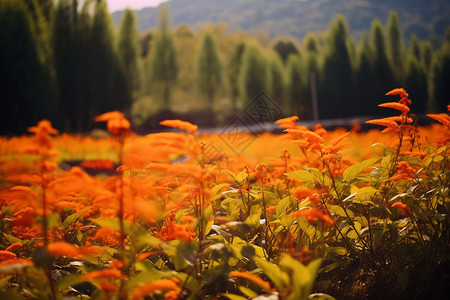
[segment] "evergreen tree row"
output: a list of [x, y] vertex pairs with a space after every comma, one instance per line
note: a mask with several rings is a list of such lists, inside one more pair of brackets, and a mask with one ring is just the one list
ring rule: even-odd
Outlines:
[[[246, 107], [260, 91], [264, 91], [276, 100], [286, 115], [299, 114], [302, 119], [347, 117], [354, 115], [377, 115], [376, 104], [386, 101], [382, 95], [387, 91], [397, 87], [405, 87], [414, 99], [413, 112], [420, 113], [434, 110], [442, 111], [449, 102], [450, 38], [449, 30], [441, 46], [418, 40], [414, 35], [406, 44], [396, 12], [391, 12], [385, 27], [376, 19], [357, 43], [350, 35], [345, 17], [338, 16], [331, 24], [327, 34], [308, 34], [301, 44], [291, 38], [279, 38], [274, 41], [267, 40], [264, 36], [255, 37], [243, 32], [229, 33], [221, 26], [204, 26], [198, 34], [185, 24], [172, 31], [167, 5], [161, 4], [158, 28], [138, 35], [136, 14], [130, 10], [125, 11], [119, 28], [114, 30], [105, 0], [60, 0], [56, 2], [49, 0], [1, 0], [0, 5], [0, 86], [3, 108], [0, 113], [0, 134], [24, 133], [27, 127], [46, 117], [63, 131], [86, 131], [92, 129], [94, 116], [104, 112], [117, 109], [130, 113], [135, 120], [148, 125], [153, 123], [146, 121], [157, 116], [203, 117], [195, 121], [200, 124], [217, 125]], [[314, 108], [313, 98], [318, 109]]]

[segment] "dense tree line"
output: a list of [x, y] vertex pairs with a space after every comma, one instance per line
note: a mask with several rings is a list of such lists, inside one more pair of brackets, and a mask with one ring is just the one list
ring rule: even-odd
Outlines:
[[130, 10], [125, 11], [119, 28], [114, 28], [104, 0], [79, 1], [75, 0], [1, 0], [0, 6], [0, 88], [3, 107], [0, 113], [0, 134], [20, 134], [39, 119], [48, 118], [62, 131], [86, 131], [93, 128], [93, 116], [114, 109], [125, 111], [145, 125], [146, 120], [157, 115], [209, 116], [203, 120], [192, 120], [210, 125], [225, 121], [247, 105], [262, 89], [280, 104], [286, 115], [299, 114], [302, 119], [312, 119], [314, 114], [312, 96], [316, 95], [320, 118], [331, 118], [355, 115], [378, 115], [375, 105], [385, 100], [382, 95], [391, 88], [406, 87], [414, 101], [413, 108], [417, 114], [434, 110], [442, 111], [449, 102], [450, 62], [450, 33], [449, 29], [440, 45], [417, 39], [413, 34], [408, 42], [403, 35], [400, 20], [395, 12], [391, 12], [385, 27], [377, 20], [373, 21], [370, 30], [364, 33], [359, 41], [352, 39], [346, 19], [339, 15], [332, 21], [327, 34], [308, 34], [303, 41], [281, 37], [271, 41], [263, 36], [256, 37], [244, 32], [230, 33], [221, 25], [205, 25], [197, 33], [186, 25], [172, 29], [167, 5], [161, 4], [158, 28], [138, 34], [136, 14]]

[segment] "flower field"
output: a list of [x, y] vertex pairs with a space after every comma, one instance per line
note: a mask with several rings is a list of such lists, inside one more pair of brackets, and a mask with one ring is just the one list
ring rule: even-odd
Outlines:
[[367, 121], [377, 128], [361, 133], [357, 124], [349, 131], [342, 129], [327, 131], [319, 125], [311, 130], [296, 124], [297, 117], [289, 117], [275, 122], [284, 130], [283, 134], [264, 133], [257, 136], [240, 132], [228, 137], [198, 132], [196, 125], [178, 120], [167, 120], [160, 123], [173, 130], [141, 136], [131, 133], [129, 121], [117, 110], [96, 117], [97, 122], [106, 122], [110, 136], [101, 138], [61, 134], [45, 119], [29, 129], [31, 135], [0, 139], [0, 299], [250, 299], [265, 300], [330, 299], [445, 298], [450, 287], [449, 165], [450, 118], [447, 113], [427, 115], [436, 122], [427, 127], [416, 126], [414, 116], [409, 109], [411, 101], [404, 89], [395, 89], [387, 95], [399, 95], [400, 101], [381, 104], [393, 117]]

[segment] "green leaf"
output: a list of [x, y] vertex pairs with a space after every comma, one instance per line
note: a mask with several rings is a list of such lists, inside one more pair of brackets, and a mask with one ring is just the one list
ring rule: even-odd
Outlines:
[[246, 171], [243, 171], [241, 172], [235, 177], [239, 184], [241, 184], [247, 179], [249, 175]]
[[307, 268], [311, 277], [311, 279], [309, 283], [307, 284], [306, 289], [306, 295], [308, 295], [311, 293], [315, 279], [317, 275], [318, 270], [322, 262], [322, 259], [318, 259], [311, 261], [307, 266]]
[[370, 158], [370, 159], [362, 161], [362, 162], [355, 164], [349, 167], [345, 170], [344, 169], [343, 177], [346, 182], [351, 183], [362, 171], [375, 163], [378, 159], [379, 158]]
[[259, 209], [254, 213], [250, 214], [246, 220], [245, 219], [245, 224], [246, 224], [254, 228], [256, 228], [260, 226], [260, 221], [261, 211], [263, 210]]
[[7, 275], [1, 278], [0, 279], [0, 288], [2, 288], [2, 290], [5, 286], [13, 276], [11, 275]]
[[51, 229], [56, 226], [60, 219], [60, 215], [57, 213], [53, 213], [48, 217], [47, 222], [48, 228]]
[[85, 281], [81, 275], [79, 274], [70, 274], [60, 279], [62, 280], [58, 281], [58, 286], [60, 289], [64, 289], [77, 284]]
[[200, 291], [201, 287], [198, 281], [192, 276], [187, 275], [189, 274], [183, 273], [176, 273], [175, 277], [176, 276], [182, 282], [184, 282], [184, 287], [193, 292], [196, 293], [199, 291]]
[[76, 213], [74, 213], [68, 216], [63, 222], [63, 226], [66, 231], [70, 225], [78, 220], [87, 210], [91, 208], [92, 207], [87, 207]]
[[[291, 280], [291, 292], [286, 299], [291, 300], [301, 300], [305, 299], [309, 293], [307, 290], [310, 285], [312, 285], [314, 278], [313, 274], [311, 274], [309, 269], [299, 261], [289, 256], [291, 255], [283, 254], [279, 263], [283, 270], [289, 270], [288, 273], [290, 273], [292, 277]], [[315, 265], [310, 268], [314, 269]]]
[[[327, 205], [327, 207], [329, 211], [332, 215], [338, 215], [342, 217], [347, 218], [347, 215], [348, 214], [350, 218], [353, 218], [354, 216], [353, 212], [350, 210], [343, 210], [345, 209], [338, 205]], [[347, 213], [346, 215], [346, 211]]]
[[137, 287], [140, 283], [149, 282], [162, 278], [168, 278], [173, 277], [169, 275], [171, 274], [165, 274], [164, 272], [156, 270], [157, 269], [152, 269], [145, 272], [140, 273], [137, 275], [133, 277], [128, 281], [127, 286], [129, 290], [132, 290]]
[[325, 251], [325, 255], [326, 257], [330, 257], [331, 256], [330, 254], [341, 256], [346, 255], [348, 252], [347, 248], [343, 247], [327, 247]]
[[137, 247], [141, 247], [145, 245], [151, 246], [152, 247], [156, 247], [161, 244], [161, 240], [149, 234], [138, 236]]
[[289, 275], [284, 272], [276, 265], [269, 262], [264, 259], [255, 256], [254, 260], [257, 266], [263, 270], [263, 271], [275, 285], [280, 292], [284, 291], [284, 290], [289, 284]]
[[223, 184], [218, 184], [214, 186], [211, 190], [211, 199], [215, 199], [218, 194], [223, 188], [228, 186], [228, 183], [221, 183]]
[[181, 243], [177, 248], [177, 256], [183, 259], [187, 264], [191, 265], [191, 266], [195, 264], [196, 254], [197, 256], [198, 247], [195, 245], [191, 243]]
[[278, 218], [288, 213], [288, 210], [290, 206], [292, 203], [292, 196], [287, 196], [279, 201], [276, 211], [276, 214]]
[[252, 290], [244, 286], [240, 286], [238, 287], [241, 292], [245, 295], [250, 298], [254, 298], [254, 297], [258, 296], [258, 294]]
[[372, 202], [374, 195], [379, 191], [373, 187], [364, 187], [360, 189], [359, 189], [357, 193], [356, 200], [354, 201], [358, 201], [361, 203], [370, 202], [368, 203], [373, 203], [373, 200]]
[[24, 241], [20, 239], [19, 239], [12, 235], [5, 233], [3, 233], [3, 236], [7, 239], [10, 244], [18, 243], [22, 243], [23, 245]]
[[305, 285], [311, 280], [311, 276], [307, 268], [307, 267], [297, 260], [286, 254], [283, 254], [280, 260], [279, 265], [284, 269], [288, 269], [293, 271], [293, 278], [292, 280], [294, 284], [300, 284], [298, 285], [303, 286]]
[[290, 178], [307, 182], [314, 183], [314, 176], [309, 172], [305, 170], [299, 170], [295, 171], [283, 174]]

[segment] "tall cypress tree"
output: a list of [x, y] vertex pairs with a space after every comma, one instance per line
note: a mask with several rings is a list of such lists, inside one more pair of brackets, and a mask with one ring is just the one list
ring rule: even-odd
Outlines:
[[54, 9], [54, 0], [37, 0], [37, 1], [40, 6], [43, 13], [43, 15], [48, 22], [52, 17], [52, 16]]
[[372, 22], [371, 31], [371, 38], [372, 50], [374, 54], [373, 59], [374, 57], [373, 63], [375, 80], [373, 84], [374, 86], [374, 92], [378, 95], [383, 95], [388, 91], [394, 88], [398, 87], [395, 82], [394, 78], [394, 72], [391, 66], [390, 61], [387, 54], [384, 33], [383, 27], [379, 21], [377, 20]]
[[[302, 94], [302, 99], [305, 99], [305, 103], [307, 103], [305, 113], [302, 117], [310, 119], [313, 117], [320, 117], [318, 116], [313, 116], [313, 101], [317, 101], [317, 89], [318, 75], [320, 74], [319, 55], [320, 55], [317, 41], [315, 35], [309, 33], [306, 38], [305, 44], [306, 48], [305, 79], [305, 87]], [[316, 99], [313, 98], [316, 97]]]
[[[331, 26], [327, 46], [325, 51], [322, 74], [322, 79], [320, 80], [319, 95], [318, 93], [320, 115], [325, 118], [341, 116], [351, 115], [355, 106], [352, 102], [353, 98], [353, 71], [351, 54], [348, 47], [349, 41], [349, 32], [346, 20], [343, 16], [338, 16]], [[342, 105], [345, 101], [347, 105]]]
[[127, 8], [124, 12], [122, 16], [119, 32], [118, 44], [117, 46], [119, 59], [123, 70], [127, 86], [135, 98], [140, 90], [141, 78], [139, 59], [139, 44], [136, 14], [132, 10]]
[[403, 84], [405, 76], [404, 71], [404, 60], [405, 54], [403, 33], [401, 27], [399, 17], [395, 11], [390, 11], [387, 23], [387, 47], [388, 55], [392, 64], [395, 75], [395, 85], [400, 86]]
[[363, 35], [358, 53], [358, 60], [356, 68], [356, 97], [357, 101], [356, 112], [359, 115], [373, 115], [373, 108], [376, 107], [379, 97], [374, 88], [374, 82], [377, 80], [374, 75], [373, 57], [373, 53], [367, 32], [364, 32]]
[[[87, 129], [86, 124], [88, 119], [89, 109], [87, 106], [89, 100], [88, 96], [90, 73], [83, 73], [83, 70], [88, 67], [89, 62], [88, 58], [89, 48], [88, 44], [90, 32], [91, 17], [87, 14], [88, 20], [87, 19], [88, 28], [83, 27], [80, 21], [85, 19], [80, 17], [77, 8], [77, 2], [72, 0], [60, 0], [57, 5], [53, 22], [52, 45], [59, 96], [60, 108], [60, 121], [63, 128], [70, 131]], [[84, 38], [86, 42], [82, 43]]]
[[421, 56], [421, 49], [420, 42], [416, 35], [415, 34], [411, 34], [409, 50], [409, 53], [415, 56], [416, 58], [416, 59], [420, 60]]
[[239, 94], [239, 76], [241, 67], [246, 44], [243, 42], [241, 42], [236, 45], [231, 57], [228, 69], [229, 70], [228, 75], [229, 82], [230, 88], [230, 97], [232, 101], [235, 109], [237, 106], [237, 102]]
[[428, 88], [426, 72], [424, 67], [415, 56], [410, 54], [407, 59], [406, 69], [406, 73], [405, 88], [408, 92], [411, 97], [412, 101], [411, 109], [412, 109], [414, 113], [425, 113], [427, 109]]
[[274, 51], [271, 51], [269, 56], [268, 77], [268, 87], [267, 89], [269, 93], [278, 103], [282, 108], [285, 103], [285, 85], [284, 70], [284, 66], [282, 61], [278, 53]]
[[131, 104], [131, 98], [125, 82], [124, 74], [121, 69], [114, 45], [112, 21], [105, 0], [99, 0], [96, 4], [93, 18], [89, 44], [90, 50], [89, 56], [90, 80], [90, 100], [92, 104], [94, 114], [112, 110], [122, 110]]
[[450, 88], [449, 81], [450, 83], [450, 41], [446, 41], [440, 50], [434, 55], [430, 74], [429, 89], [429, 97], [431, 110], [439, 112], [445, 110], [449, 102]]
[[196, 85], [199, 93], [207, 102], [207, 110], [212, 110], [214, 102], [214, 98], [217, 94], [222, 85], [222, 64], [220, 60], [215, 41], [211, 32], [206, 32], [203, 37], [197, 59], [197, 64]]
[[254, 42], [251, 42], [246, 45], [244, 54], [243, 55], [243, 61], [239, 76], [239, 93], [242, 105], [244, 106], [262, 91], [267, 89], [267, 61], [260, 46]]
[[433, 52], [431, 47], [431, 43], [429, 42], [424, 42], [421, 49], [421, 62], [423, 65], [427, 74], [428, 74], [429, 70], [430, 70], [433, 56]]
[[291, 115], [298, 114], [303, 118], [306, 110], [305, 103], [305, 99], [302, 99], [303, 94], [304, 82], [302, 67], [303, 69], [301, 56], [298, 54], [290, 54], [287, 60], [287, 87], [288, 109]]
[[153, 91], [159, 95], [163, 104], [163, 109], [168, 110], [170, 108], [172, 89], [174, 89], [177, 79], [179, 70], [177, 58], [177, 53], [171, 29], [169, 13], [166, 3], [161, 3], [159, 10], [159, 24], [157, 32], [154, 39], [154, 43], [152, 47], [149, 65], [150, 69], [149, 74], [150, 83]]
[[9, 0], [2, 0], [0, 3], [0, 80], [0, 88], [2, 100], [2, 108], [0, 111], [0, 134], [15, 134], [25, 132], [27, 127], [35, 123], [41, 118], [48, 117], [42, 114], [42, 107], [47, 105], [48, 93], [48, 86], [54, 84], [45, 80], [48, 76], [44, 63], [40, 54], [38, 37], [36, 36], [35, 25], [33, 21], [33, 17], [23, 1]]

